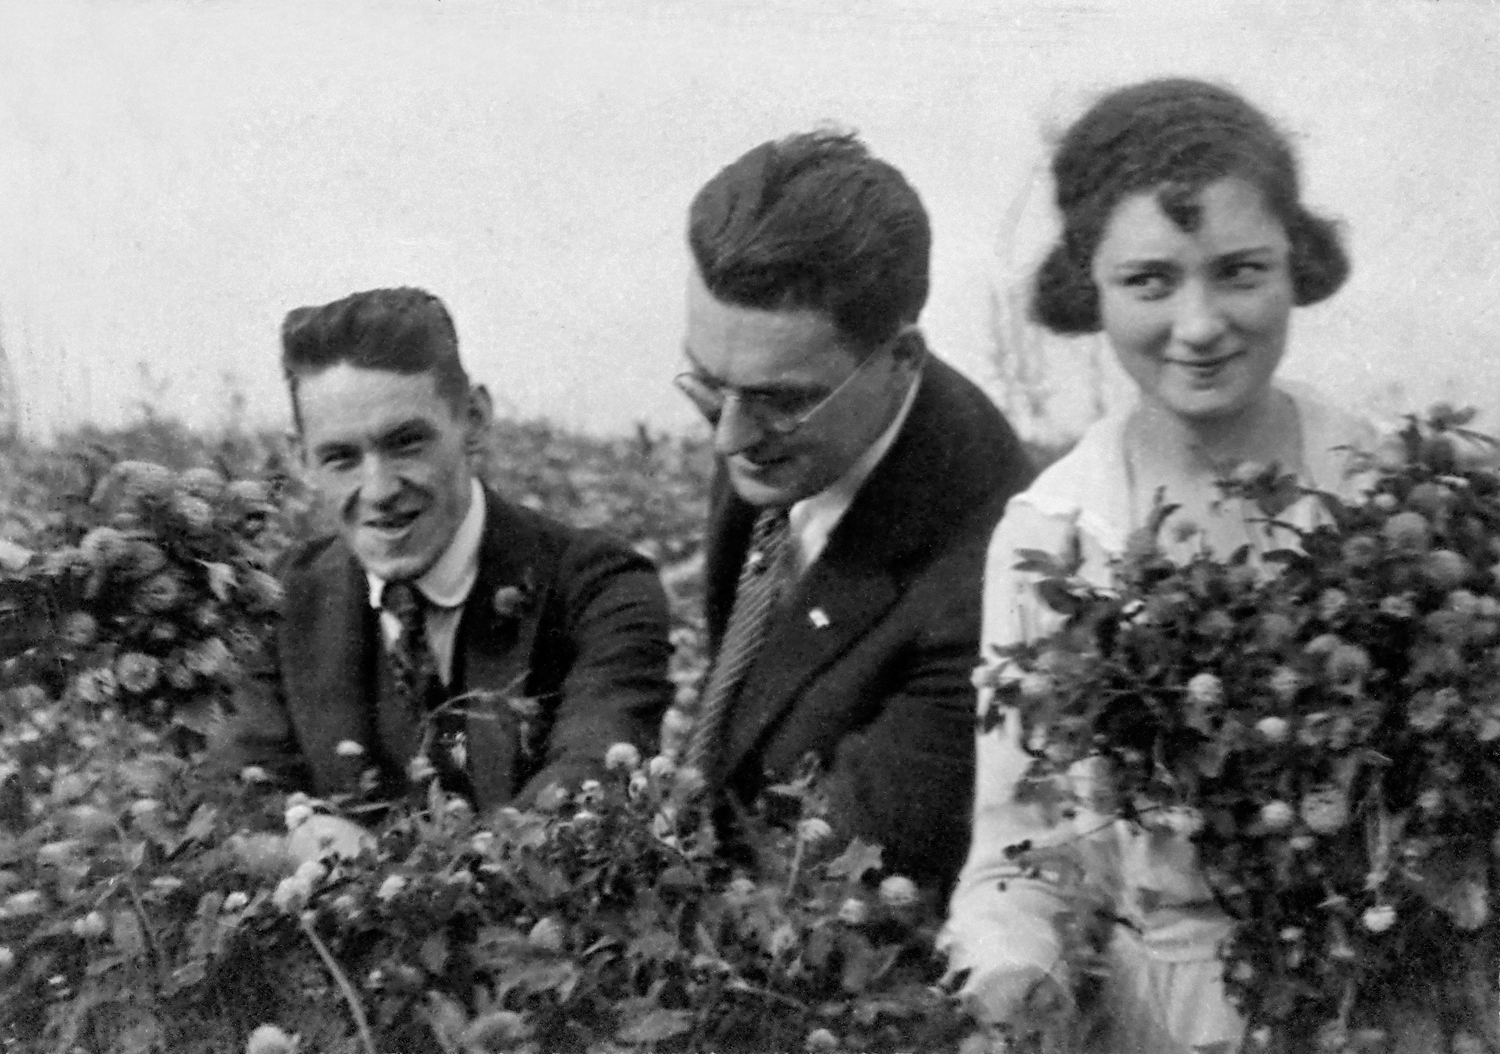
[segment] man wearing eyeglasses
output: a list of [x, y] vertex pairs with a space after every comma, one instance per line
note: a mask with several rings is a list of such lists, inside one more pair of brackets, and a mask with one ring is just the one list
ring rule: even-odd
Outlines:
[[987, 541], [1009, 497], [1031, 481], [1030, 462], [1007, 422], [981, 390], [929, 353], [916, 323], [928, 293], [929, 225], [919, 198], [895, 168], [875, 158], [851, 135], [817, 131], [763, 144], [729, 165], [700, 190], [690, 209], [685, 371], [675, 381], [711, 424], [719, 463], [706, 539], [706, 615], [713, 657], [685, 754], [720, 796], [721, 821], [743, 811], [767, 785], [793, 775], [809, 752], [820, 760], [831, 820], [840, 833], [881, 843], [887, 867], [944, 885], [957, 873], [967, 848], [973, 769], [974, 692], [969, 678], [978, 659], [981, 579]]

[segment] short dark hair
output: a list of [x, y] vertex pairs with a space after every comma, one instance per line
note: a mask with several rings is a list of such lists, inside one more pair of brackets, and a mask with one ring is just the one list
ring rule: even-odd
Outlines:
[[1346, 279], [1350, 267], [1335, 224], [1311, 214], [1300, 202], [1297, 163], [1288, 138], [1259, 110], [1228, 88], [1192, 79], [1159, 79], [1131, 85], [1105, 95], [1064, 133], [1052, 160], [1056, 203], [1063, 220], [1063, 234], [1037, 271], [1032, 292], [1031, 314], [1038, 323], [1061, 334], [1091, 333], [1100, 330], [1099, 294], [1091, 275], [1092, 260], [1114, 208], [1127, 196], [1155, 190], [1163, 211], [1185, 230], [1195, 230], [1199, 220], [1198, 195], [1205, 186], [1227, 177], [1239, 177], [1259, 190], [1270, 212], [1282, 222], [1290, 242], [1290, 270], [1295, 304], [1313, 304], [1333, 294]]
[[895, 336], [905, 324], [915, 323], [929, 292], [930, 224], [920, 198], [895, 167], [872, 156], [855, 134], [820, 130], [763, 143], [721, 170], [694, 196], [689, 213], [689, 242], [702, 279], [714, 298], [741, 306], [767, 309], [806, 308], [825, 312], [842, 332], [868, 351]]
[[459, 359], [456, 331], [449, 312], [438, 297], [421, 289], [402, 287], [358, 292], [324, 305], [295, 308], [286, 315], [282, 327], [282, 369], [290, 391], [295, 424], [300, 433], [302, 422], [297, 397], [298, 382], [341, 363], [360, 368], [382, 370], [403, 374], [434, 373], [437, 393], [457, 410], [462, 407], [469, 389], [469, 379]]

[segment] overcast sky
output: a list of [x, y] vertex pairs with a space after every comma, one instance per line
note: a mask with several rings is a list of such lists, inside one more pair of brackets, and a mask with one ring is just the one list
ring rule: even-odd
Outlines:
[[[505, 410], [613, 432], [640, 420], [675, 429], [692, 418], [668, 380], [681, 361], [684, 208], [698, 185], [761, 140], [830, 121], [855, 128], [918, 187], [935, 221], [934, 293], [924, 320], [935, 350], [982, 380], [991, 379], [990, 291], [1023, 275], [1050, 233], [1045, 139], [1105, 88], [1153, 74], [1204, 75], [1238, 87], [1293, 132], [1304, 160], [1306, 200], [1346, 224], [1356, 272], [1328, 304], [1299, 312], [1285, 369], [1354, 406], [1407, 409], [1441, 396], [1500, 405], [1500, 4], [1443, 0], [1254, 3], [1025, 0], [600, 0], [0, 0], [0, 336], [13, 361], [28, 427], [127, 417], [154, 388], [165, 408], [200, 424], [221, 419], [230, 387], [242, 389], [257, 420], [281, 425], [286, 411], [276, 366], [276, 330], [286, 309], [382, 284], [427, 286], [454, 309], [465, 357]], [[1083, 352], [1053, 347], [1060, 379]]]

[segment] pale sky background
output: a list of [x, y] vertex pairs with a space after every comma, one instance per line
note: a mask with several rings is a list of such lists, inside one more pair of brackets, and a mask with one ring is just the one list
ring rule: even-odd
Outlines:
[[[762, 140], [829, 121], [855, 128], [918, 187], [935, 223], [934, 292], [923, 321], [935, 350], [981, 380], [993, 382], [990, 298], [1033, 261], [1049, 234], [1046, 139], [1104, 89], [1152, 74], [1202, 75], [1237, 86], [1294, 134], [1304, 162], [1306, 201], [1347, 224], [1355, 276], [1331, 302], [1298, 313], [1285, 374], [1312, 381], [1351, 406], [1404, 411], [1440, 397], [1500, 406], [1500, 4], [1469, 0], [1263, 2], [1037, 0], [0, 0], [0, 336], [13, 362], [26, 430], [128, 418], [155, 387], [164, 409], [203, 425], [222, 420], [230, 386], [243, 390], [255, 421], [281, 426], [287, 411], [276, 364], [278, 324], [286, 309], [378, 285], [421, 284], [452, 307], [468, 365], [508, 412], [614, 433], [638, 421], [675, 429], [694, 419], [668, 380], [681, 366], [684, 209], [695, 190], [721, 166]], [[1049, 342], [1054, 387], [1086, 389], [1084, 350]]]

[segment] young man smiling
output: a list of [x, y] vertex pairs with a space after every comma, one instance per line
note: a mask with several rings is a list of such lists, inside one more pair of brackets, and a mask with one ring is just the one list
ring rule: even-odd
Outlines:
[[712, 424], [719, 463], [708, 529], [706, 614], [714, 657], [687, 754], [721, 796], [726, 822], [770, 783], [790, 776], [808, 753], [820, 759], [834, 826], [884, 846], [886, 865], [942, 885], [955, 875], [967, 848], [972, 790], [975, 693], [969, 678], [978, 660], [981, 576], [988, 539], [1009, 497], [1032, 479], [1028, 459], [1008, 424], [984, 393], [928, 352], [916, 324], [928, 292], [929, 225], [919, 198], [895, 168], [875, 158], [853, 136], [813, 132], [758, 146], [708, 181], [690, 207], [685, 371], [676, 382]]
[[306, 479], [337, 520], [337, 532], [295, 550], [282, 571], [286, 595], [272, 690], [244, 700], [226, 750], [235, 765], [260, 764], [323, 795], [355, 790], [374, 775], [377, 795], [398, 796], [430, 772], [484, 810], [529, 797], [553, 782], [571, 788], [601, 767], [606, 748], [619, 741], [649, 746], [667, 700], [668, 615], [655, 568], [629, 548], [598, 532], [577, 530], [503, 500], [480, 483], [471, 466], [492, 421], [489, 395], [463, 371], [451, 318], [438, 298], [417, 289], [380, 289], [288, 313], [283, 328], [283, 361]]

